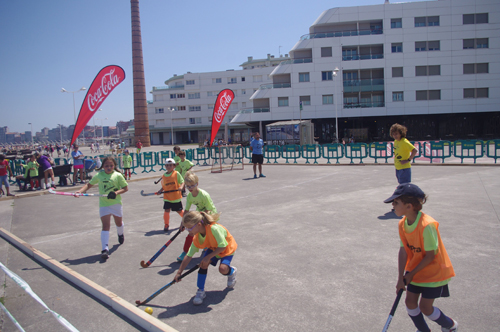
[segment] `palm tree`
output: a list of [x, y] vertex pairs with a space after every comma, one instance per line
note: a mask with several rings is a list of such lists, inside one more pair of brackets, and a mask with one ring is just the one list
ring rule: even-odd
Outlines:
[[132, 37], [133, 76], [134, 104], [134, 115], [135, 137], [136, 143], [139, 139], [145, 148], [150, 146], [149, 122], [148, 121], [147, 104], [144, 71], [140, 18], [139, 7], [139, 0], [131, 0], [131, 15]]

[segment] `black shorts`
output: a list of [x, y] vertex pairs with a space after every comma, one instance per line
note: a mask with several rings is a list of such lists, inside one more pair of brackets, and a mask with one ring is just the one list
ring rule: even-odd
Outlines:
[[263, 155], [261, 154], [252, 154], [252, 163], [255, 164], [263, 164]]
[[183, 206], [181, 201], [174, 203], [168, 201], [164, 201], [164, 204], [163, 209], [165, 210], [169, 210], [169, 209], [173, 211], [181, 211], [183, 210]]
[[433, 287], [426, 287], [418, 286], [411, 284], [407, 286], [407, 291], [410, 292], [417, 294], [421, 294], [423, 299], [424, 298], [429, 299], [434, 299], [442, 297], [448, 297], [450, 296], [449, 291], [448, 284], [444, 285], [445, 286]]

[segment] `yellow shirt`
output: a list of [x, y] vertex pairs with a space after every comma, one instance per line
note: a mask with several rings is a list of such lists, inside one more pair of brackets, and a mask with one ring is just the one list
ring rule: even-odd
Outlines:
[[411, 154], [411, 153], [415, 147], [405, 138], [401, 138], [398, 142], [396, 139], [393, 144], [394, 146], [394, 164], [396, 169], [399, 170], [404, 169], [411, 168], [411, 163], [409, 163], [401, 164], [401, 160], [408, 160]]

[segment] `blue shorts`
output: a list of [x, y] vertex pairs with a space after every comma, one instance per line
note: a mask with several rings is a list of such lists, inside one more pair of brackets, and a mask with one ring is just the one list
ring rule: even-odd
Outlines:
[[405, 168], [407, 169], [396, 170], [396, 176], [399, 184], [408, 183], [412, 182], [411, 181], [411, 168]]
[[[230, 255], [220, 258], [215, 257], [217, 256], [212, 257], [211, 260], [210, 264], [214, 266], [216, 266], [218, 261], [220, 260], [220, 264], [224, 264], [228, 266], [230, 266], [230, 264], [232, 260], [234, 255]], [[213, 252], [213, 250], [209, 249], [208, 249], [204, 252], [203, 257], [204, 257]]]
[[448, 284], [442, 286], [436, 287], [427, 287], [417, 286], [410, 283], [411, 284], [407, 286], [407, 291], [410, 292], [417, 294], [421, 294], [423, 299], [424, 298], [429, 299], [434, 299], [442, 297], [448, 297], [450, 296], [449, 291]]
[[2, 185], [2, 183], [4, 184], [6, 188], [10, 187], [10, 185], [8, 179], [8, 175], [3, 175], [5, 176], [0, 176], [0, 189]]

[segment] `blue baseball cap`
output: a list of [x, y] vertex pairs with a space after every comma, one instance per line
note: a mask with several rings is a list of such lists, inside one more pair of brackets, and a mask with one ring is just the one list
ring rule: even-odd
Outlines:
[[398, 186], [394, 192], [392, 196], [385, 200], [384, 199], [384, 203], [390, 203], [392, 202], [397, 198], [404, 195], [407, 196], [416, 197], [420, 199], [426, 198], [424, 193], [417, 185], [410, 183], [399, 184]]

